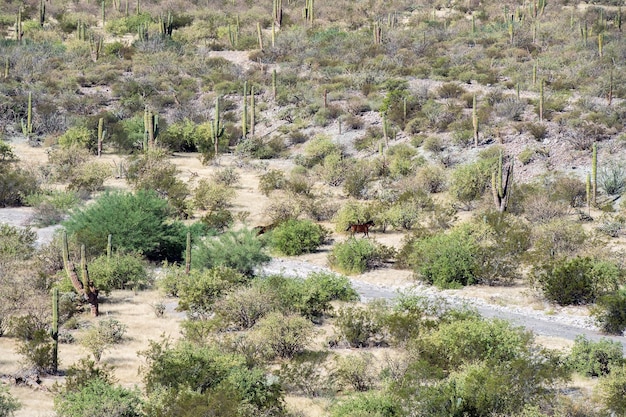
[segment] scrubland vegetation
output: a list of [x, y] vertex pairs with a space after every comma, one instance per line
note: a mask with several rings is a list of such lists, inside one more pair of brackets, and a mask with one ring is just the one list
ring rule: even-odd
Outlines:
[[[621, 1], [605, 0], [590, 4], [561, 1], [450, 2], [282, 0], [246, 1], [6, 0], [0, 6], [0, 207], [31, 206], [34, 226], [62, 225], [53, 241], [36, 247], [33, 230], [0, 224], [0, 336], [13, 339], [27, 375], [61, 376], [52, 388], [54, 407], [37, 412], [66, 417], [157, 416], [594, 416], [626, 415], [626, 362], [619, 342], [578, 338], [570, 350], [550, 350], [535, 344], [533, 334], [502, 320], [481, 318], [475, 311], [405, 292], [396, 299], [360, 303], [348, 277], [374, 269], [412, 271], [416, 280], [447, 290], [473, 285], [522, 286], [556, 306], [583, 306], [604, 333], [621, 336], [626, 328], [624, 243], [626, 172], [626, 60]], [[168, 314], [166, 301], [183, 313], [180, 338], [154, 337], [138, 355], [142, 364], [134, 388], [117, 383], [115, 364], [105, 358], [129, 337], [123, 316], [88, 319], [118, 291], [155, 289], [164, 295], [152, 305], [157, 316]], [[324, 246], [332, 273], [314, 273], [305, 278], [258, 275], [258, 267], [273, 257], [312, 254]], [[267, 197], [270, 202], [260, 214], [235, 205], [243, 174], [254, 173], [258, 187], [248, 198]], [[176, 163], [178, 156], [191, 153], [213, 171], [202, 178]], [[0, 416], [10, 416], [24, 406], [0, 384]], [[373, 220], [372, 237], [347, 237], [347, 226]], [[17, 154], [17, 143], [46, 151], [42, 164]], [[59, 351], [71, 344], [81, 345], [87, 356], [58, 362]], [[398, 245], [381, 244], [376, 235], [391, 232], [404, 235]]]

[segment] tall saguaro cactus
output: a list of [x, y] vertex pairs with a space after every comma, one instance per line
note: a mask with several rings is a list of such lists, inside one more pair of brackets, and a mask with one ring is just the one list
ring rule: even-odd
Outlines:
[[39, 15], [39, 23], [40, 27], [43, 27], [45, 20], [46, 7], [45, 4], [44, 0], [40, 0], [39, 5], [39, 11], [38, 9]]
[[253, 137], [255, 134], [255, 120], [256, 122], [255, 114], [256, 110], [255, 99], [255, 95], [254, 86], [251, 87], [250, 96], [250, 133]]
[[17, 14], [15, 28], [15, 40], [20, 44], [22, 43], [23, 35], [22, 15], [22, 11], [21, 7], [20, 7]]
[[148, 149], [152, 149], [154, 146], [156, 137], [157, 137], [159, 132], [158, 125], [158, 114], [155, 114], [150, 111], [146, 105], [144, 112], [144, 148]]
[[477, 103], [476, 94], [473, 95], [472, 112], [472, 122], [473, 128], [474, 146], [478, 148], [479, 136], [479, 123], [477, 111]]
[[210, 134], [214, 147], [214, 157], [217, 159], [219, 151], [219, 139], [223, 136], [224, 132], [224, 128], [221, 121], [220, 116], [220, 110], [219, 105], [220, 97], [217, 97], [216, 99], [214, 119], [210, 122]]
[[242, 137], [244, 138], [247, 136], [248, 130], [247, 120], [248, 116], [247, 111], [248, 113], [247, 100], [247, 88], [248, 84], [247, 81], [244, 81], [243, 91], [242, 112]]
[[185, 272], [188, 276], [189, 275], [191, 267], [191, 233], [189, 230], [187, 233], [186, 240], [186, 244], [185, 261], [186, 265]]
[[32, 117], [32, 92], [28, 92], [27, 111], [27, 118], [25, 123], [23, 118], [21, 120], [21, 126], [23, 135], [29, 139], [33, 132]]
[[99, 157], [101, 156], [103, 143], [106, 132], [104, 129], [104, 120], [103, 118], [99, 118], [98, 122], [97, 141], [97, 156]]
[[501, 213], [507, 210], [508, 207], [513, 186], [513, 164], [512, 162], [503, 167], [503, 156], [500, 154], [497, 171], [492, 173], [492, 192], [496, 209]]
[[59, 314], [59, 305], [58, 301], [59, 297], [59, 292], [58, 288], [54, 288], [52, 296], [52, 316], [51, 337], [53, 341], [52, 356], [52, 369], [55, 374], [58, 369], [58, 326], [59, 322], [58, 318]]
[[314, 0], [305, 0], [305, 7], [303, 11], [304, 18], [306, 22], [312, 24], [314, 20]]
[[86, 259], [84, 255], [84, 244], [81, 248], [81, 259], [82, 281], [78, 276], [74, 263], [70, 261], [67, 236], [67, 234], [64, 230], [62, 237], [62, 248], [64, 268], [69, 279], [77, 293], [86, 301], [90, 304], [91, 314], [94, 316], [98, 316], [99, 312], [98, 303], [98, 291], [89, 279], [88, 275]]
[[275, 23], [278, 27], [280, 27], [282, 23], [283, 13], [282, 0], [273, 0], [273, 19]]
[[592, 146], [592, 172], [591, 176], [592, 184], [592, 192], [591, 201], [592, 205], [596, 206], [597, 188], [597, 145], [595, 142]]

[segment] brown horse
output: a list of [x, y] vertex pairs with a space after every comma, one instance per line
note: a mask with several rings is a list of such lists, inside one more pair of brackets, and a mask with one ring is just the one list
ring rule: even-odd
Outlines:
[[373, 220], [366, 221], [368, 222], [357, 224], [349, 224], [349, 225], [346, 230], [351, 232], [351, 235], [353, 238], [355, 233], [362, 233], [365, 235], [362, 237], [369, 237], [369, 228], [375, 225]]
[[257, 226], [252, 230], [255, 230], [257, 235], [258, 236], [259, 236], [268, 232], [275, 228], [277, 224], [275, 223], [271, 223], [273, 224]]

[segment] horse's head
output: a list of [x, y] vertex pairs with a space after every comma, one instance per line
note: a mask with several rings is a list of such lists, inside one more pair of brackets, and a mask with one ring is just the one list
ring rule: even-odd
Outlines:
[[374, 226], [375, 224], [373, 220], [369, 220], [369, 221], [365, 223], [365, 225], [370, 226]]

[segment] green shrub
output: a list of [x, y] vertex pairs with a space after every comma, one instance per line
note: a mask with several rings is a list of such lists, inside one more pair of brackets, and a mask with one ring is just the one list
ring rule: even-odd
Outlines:
[[175, 292], [179, 296], [179, 301], [177, 309], [181, 311], [187, 311], [193, 317], [207, 318], [211, 316], [213, 305], [226, 291], [245, 281], [245, 277], [237, 271], [231, 268], [223, 266], [218, 266], [203, 270], [192, 269], [189, 275], [183, 275], [171, 274], [176, 278], [175, 288], [171, 289], [169, 293]]
[[591, 313], [599, 327], [606, 333], [620, 335], [626, 330], [626, 289], [623, 288], [618, 291], [607, 294], [599, 297]]
[[37, 233], [29, 228], [21, 228], [4, 223], [0, 223], [0, 262], [5, 262], [11, 260], [29, 259], [34, 254], [35, 250], [35, 243], [37, 239]]
[[285, 315], [280, 312], [273, 312], [260, 320], [255, 327], [254, 331], [254, 338], [259, 343], [268, 347], [270, 353], [270, 357], [291, 358], [303, 351], [314, 335], [314, 326], [310, 321], [303, 317], [296, 315]]
[[206, 210], [210, 212], [227, 208], [231, 203], [235, 195], [235, 191], [232, 187], [202, 178], [194, 190], [193, 200], [195, 208], [202, 210]]
[[622, 274], [617, 265], [602, 260], [579, 256], [570, 259], [562, 258], [547, 262], [534, 270], [535, 279], [547, 299], [561, 305], [584, 304], [593, 303], [598, 296], [616, 287]]
[[21, 406], [20, 402], [16, 399], [9, 393], [8, 388], [4, 384], [0, 386], [0, 417], [10, 417], [14, 415], [14, 412], [18, 410]]
[[626, 397], [623, 392], [626, 392], [626, 365], [623, 365], [612, 370], [608, 376], [599, 379], [596, 391], [599, 395], [602, 403], [606, 410], [617, 415], [626, 415]]
[[463, 165], [455, 169], [452, 173], [449, 182], [449, 191], [452, 197], [464, 204], [468, 206], [474, 201], [480, 198], [483, 194], [490, 186], [492, 174], [495, 168], [495, 161], [490, 158], [485, 159], [481, 159], [475, 162]]
[[230, 329], [234, 328], [244, 330], [252, 328], [259, 320], [270, 312], [278, 308], [278, 298], [275, 294], [258, 286], [253, 286], [249, 287], [242, 287], [229, 291], [225, 296], [218, 299], [213, 306], [213, 311], [220, 322], [221, 328]]
[[370, 302], [365, 307], [357, 306], [346, 306], [338, 311], [335, 323], [340, 341], [344, 341], [348, 346], [356, 348], [379, 346], [387, 342], [386, 338], [387, 336], [385, 324], [385, 320], [388, 308], [385, 303], [377, 302]]
[[80, 343], [93, 357], [96, 362], [99, 362], [103, 353], [114, 345], [121, 343], [126, 332], [127, 326], [115, 319], [110, 318], [100, 320], [96, 325], [91, 327], [84, 332], [80, 339]]
[[196, 145], [200, 140], [200, 131], [195, 123], [188, 119], [168, 125], [164, 132], [159, 134], [158, 138], [160, 143], [169, 149], [174, 152], [193, 152], [197, 150]]
[[442, 288], [456, 288], [477, 283], [479, 279], [480, 264], [475, 255], [479, 252], [479, 247], [470, 230], [459, 228], [449, 233], [442, 233], [432, 236], [423, 238], [411, 243], [411, 247], [408, 262], [424, 281]]
[[192, 253], [192, 266], [195, 268], [210, 268], [216, 266], [223, 266], [232, 268], [246, 275], [252, 275], [255, 268], [261, 264], [270, 260], [270, 257], [264, 252], [263, 243], [256, 235], [255, 231], [248, 229], [241, 229], [237, 231], [228, 231], [218, 236], [205, 239], [194, 246]]
[[598, 183], [608, 195], [614, 195], [621, 194], [626, 187], [626, 165], [614, 161], [610, 161], [606, 166], [603, 166], [598, 174]]
[[328, 255], [329, 264], [334, 268], [346, 274], [360, 274], [366, 271], [383, 265], [386, 261], [394, 256], [394, 250], [379, 243], [366, 239], [356, 239], [352, 238], [342, 242], [338, 243], [333, 246], [332, 252]]
[[70, 180], [67, 188], [71, 191], [92, 193], [104, 189], [104, 183], [107, 179], [111, 178], [113, 173], [110, 165], [106, 163], [90, 161], [81, 165], [75, 170], [74, 175]]
[[144, 415], [141, 409], [142, 404], [141, 395], [137, 389], [131, 390], [119, 386], [115, 386], [98, 378], [90, 380], [76, 391], [62, 394], [55, 397], [55, 403], [54, 408], [58, 416], [63, 417], [109, 417], [113, 411], [118, 415], [129, 417], [141, 417]]
[[586, 376], [593, 377], [608, 375], [613, 367], [619, 366], [624, 363], [623, 350], [621, 343], [609, 339], [603, 338], [596, 342], [591, 341], [582, 335], [576, 337], [574, 345], [569, 356], [569, 361], [573, 369]]
[[74, 236], [76, 240], [85, 245], [89, 253], [96, 254], [105, 252], [109, 234], [113, 235], [114, 248], [119, 251], [141, 253], [150, 260], [160, 260], [167, 259], [173, 261], [180, 260], [186, 239], [185, 227], [180, 222], [172, 222], [168, 216], [171, 212], [166, 201], [158, 197], [154, 192], [146, 191], [139, 191], [135, 193], [106, 193], [99, 197], [94, 203], [73, 212], [71, 216], [64, 224], [69, 236]]
[[315, 251], [325, 240], [329, 234], [323, 227], [309, 220], [296, 220], [292, 219], [282, 223], [273, 229], [269, 237], [269, 245], [274, 249], [285, 255], [292, 256]]
[[152, 18], [149, 13], [145, 12], [137, 14], [131, 14], [128, 16], [107, 21], [106, 26], [107, 32], [119, 36], [129, 33], [135, 34], [141, 25], [152, 24]]
[[309, 141], [306, 145], [302, 157], [297, 162], [306, 167], [309, 168], [321, 163], [325, 157], [333, 153], [342, 153], [342, 149], [327, 136], [317, 136]]
[[287, 184], [284, 172], [280, 170], [272, 169], [259, 176], [259, 191], [267, 197], [273, 190], [285, 189]]
[[76, 147], [86, 149], [90, 151], [94, 151], [97, 145], [95, 133], [83, 126], [76, 126], [71, 128], [58, 138], [59, 145], [63, 148], [67, 148]]
[[60, 191], [54, 190], [49, 192], [38, 193], [27, 196], [26, 201], [27, 205], [33, 207], [34, 212], [32, 221], [41, 227], [46, 227], [51, 225], [60, 223], [70, 211], [72, 209], [78, 206], [80, 199], [76, 192], [66, 191]]
[[34, 173], [7, 162], [0, 161], [0, 207], [15, 206], [19, 206], [25, 204], [25, 199], [27, 195], [33, 194], [39, 192], [39, 182]]
[[107, 294], [114, 289], [125, 289], [130, 288], [136, 290], [147, 287], [150, 282], [145, 263], [140, 255], [114, 253], [110, 258], [105, 255], [97, 257], [89, 262], [89, 275], [101, 293]]
[[368, 391], [374, 388], [378, 379], [374, 365], [375, 361], [374, 356], [370, 353], [362, 353], [358, 355], [340, 356], [335, 358], [336, 364], [336, 374], [339, 381], [343, 386], [351, 388], [358, 392], [363, 392]]
[[18, 342], [17, 353], [23, 356], [24, 364], [38, 372], [45, 373], [54, 370], [53, 344], [49, 333], [44, 329], [36, 329], [27, 337]]
[[404, 414], [398, 401], [391, 396], [387, 394], [376, 392], [369, 392], [367, 393], [361, 393], [353, 395], [336, 403], [331, 406], [330, 415], [332, 417], [400, 417]]

